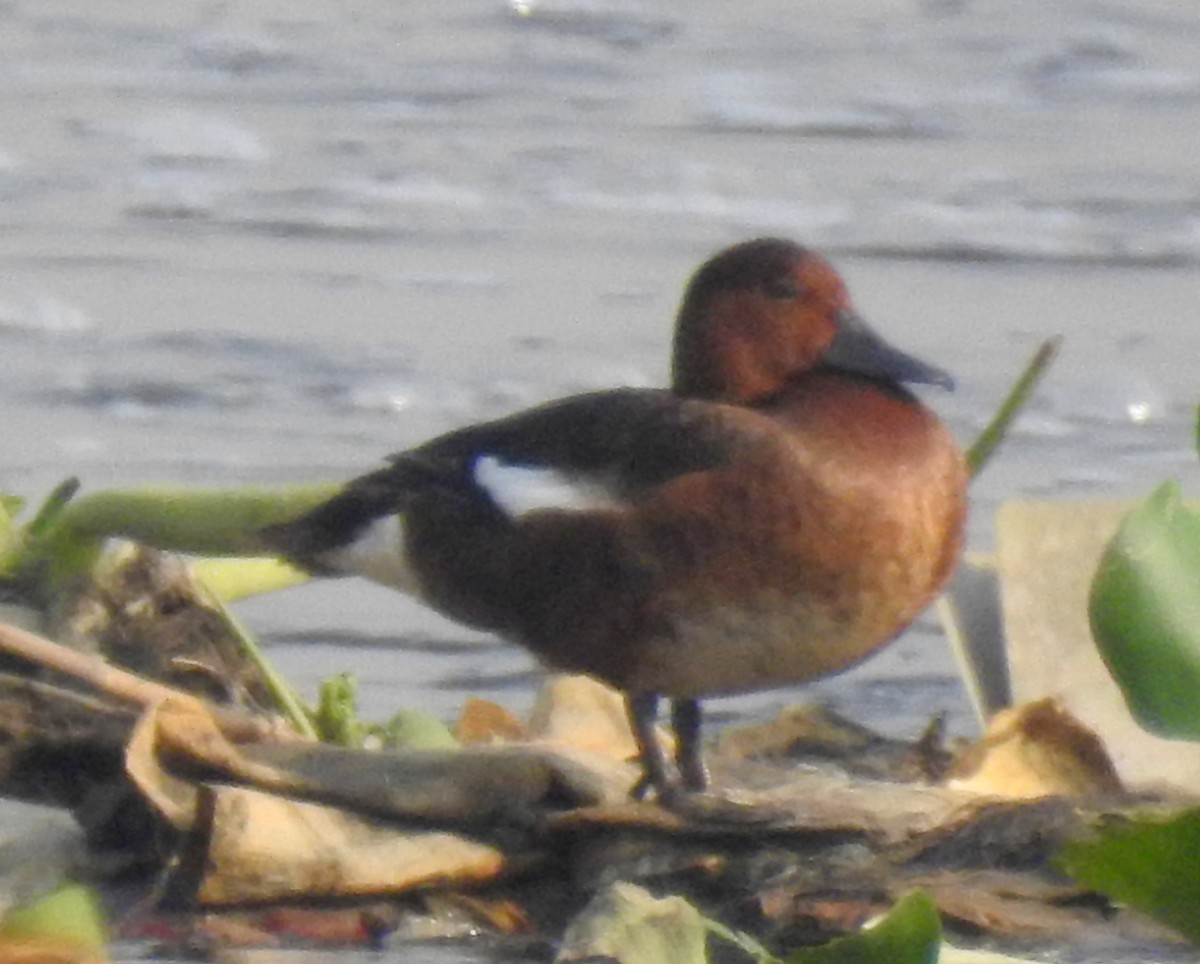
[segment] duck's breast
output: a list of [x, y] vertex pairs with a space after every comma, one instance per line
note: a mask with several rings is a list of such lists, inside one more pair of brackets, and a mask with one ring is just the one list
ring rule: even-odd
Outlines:
[[965, 507], [966, 472], [957, 446], [933, 414], [914, 401], [853, 383], [813, 400], [793, 400], [763, 414], [775, 423], [775, 431], [759, 432], [740, 457], [722, 468], [673, 481], [640, 508], [640, 531], [658, 583], [651, 602], [665, 631], [630, 650], [626, 685], [684, 696], [747, 690], [800, 682], [845, 669], [896, 636], [931, 601], [950, 575], [961, 546]]

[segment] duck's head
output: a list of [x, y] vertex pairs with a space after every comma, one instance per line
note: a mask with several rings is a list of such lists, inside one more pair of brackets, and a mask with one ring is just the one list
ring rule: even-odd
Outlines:
[[830, 264], [815, 253], [786, 240], [767, 238], [744, 242], [721, 251], [702, 265], [689, 282], [678, 314], [672, 360], [672, 388], [678, 395], [737, 404], [750, 404], [773, 396], [792, 380], [814, 371], [836, 371], [896, 384], [927, 383], [953, 388], [950, 375], [889, 345], [855, 313], [843, 280]]

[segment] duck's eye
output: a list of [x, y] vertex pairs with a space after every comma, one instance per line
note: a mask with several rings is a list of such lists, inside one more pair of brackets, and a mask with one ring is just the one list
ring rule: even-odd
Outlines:
[[787, 300], [799, 298], [799, 288], [794, 279], [785, 276], [767, 281], [764, 286], [764, 291], [770, 298], [778, 300]]

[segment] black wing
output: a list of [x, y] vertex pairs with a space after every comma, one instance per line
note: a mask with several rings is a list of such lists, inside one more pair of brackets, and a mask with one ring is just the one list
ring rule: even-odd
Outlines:
[[489, 495], [474, 482], [475, 461], [488, 455], [511, 465], [552, 468], [577, 477], [592, 478], [625, 499], [684, 474], [714, 467], [728, 461], [733, 444], [730, 433], [723, 428], [718, 405], [681, 399], [665, 390], [621, 389], [580, 395], [451, 432], [390, 458], [388, 466], [351, 481], [340, 494], [296, 520], [262, 530], [265, 545], [313, 569], [316, 556], [351, 542], [369, 523], [387, 514], [404, 512], [413, 497], [436, 494], [465, 502], [487, 500]]

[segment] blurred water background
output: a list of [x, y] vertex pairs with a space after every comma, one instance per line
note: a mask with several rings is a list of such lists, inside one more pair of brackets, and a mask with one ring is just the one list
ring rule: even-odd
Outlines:
[[[959, 392], [927, 396], [965, 442], [975, 435], [1037, 343], [1054, 332], [1067, 336], [1065, 353], [1037, 404], [975, 489], [971, 546], [989, 547], [994, 509], [1005, 497], [1138, 497], [1163, 476], [1197, 477], [1190, 419], [1200, 393], [1197, 265], [1200, 261], [1200, 8], [1168, 0], [850, 0], [846, 1], [468, 0], [434, 3], [173, 0], [167, 4], [0, 0], [0, 489], [36, 497], [72, 473], [90, 489], [162, 481], [212, 486], [345, 478], [436, 432], [568, 393], [607, 386], [662, 384], [676, 299], [691, 269], [718, 246], [758, 234], [782, 234], [825, 250], [848, 277], [860, 310], [893, 340], [958, 375]], [[394, 593], [350, 581], [305, 587], [238, 607], [302, 691], [336, 670], [357, 672], [368, 715], [418, 705], [451, 720], [468, 692], [528, 708], [537, 673], [523, 652], [439, 620]], [[963, 734], [974, 726], [944, 642], [928, 618], [885, 654], [845, 676], [807, 688], [712, 703], [716, 717], [749, 719], [801, 698], [820, 698], [868, 724], [909, 736], [939, 711]]]

